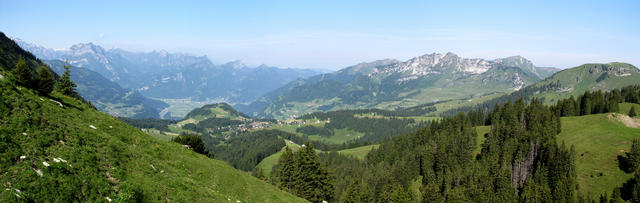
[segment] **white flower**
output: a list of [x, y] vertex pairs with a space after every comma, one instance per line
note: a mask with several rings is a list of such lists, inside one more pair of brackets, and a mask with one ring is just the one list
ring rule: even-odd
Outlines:
[[47, 162], [42, 162], [43, 165], [47, 167], [50, 166]]

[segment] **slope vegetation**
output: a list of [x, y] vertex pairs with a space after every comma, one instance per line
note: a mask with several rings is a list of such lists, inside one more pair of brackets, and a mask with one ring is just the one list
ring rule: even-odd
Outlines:
[[[53, 201], [68, 202], [131, 201], [157, 202], [162, 201], [194, 202], [209, 201], [270, 202], [303, 202], [303, 200], [237, 170], [220, 161], [210, 159], [189, 150], [177, 144], [157, 140], [135, 128], [125, 124], [115, 118], [100, 112], [76, 99], [54, 93], [50, 95], [39, 95], [33, 90], [15, 85], [3, 76], [0, 80], [0, 172], [0, 202], [42, 202]], [[12, 58], [3, 62], [10, 65]], [[12, 53], [2, 53], [4, 57]], [[5, 77], [7, 72], [1, 72]]]
[[624, 63], [610, 63], [606, 64], [586, 64], [572, 68], [563, 70], [544, 80], [507, 95], [493, 99], [484, 103], [483, 106], [487, 109], [491, 108], [496, 104], [500, 104], [506, 101], [514, 101], [518, 99], [523, 98], [527, 101], [534, 97], [541, 99], [545, 104], [551, 104], [561, 99], [567, 98], [571, 96], [577, 97], [587, 91], [601, 90], [606, 91], [631, 85], [636, 85], [640, 84], [640, 70], [636, 67], [630, 64]]
[[575, 159], [579, 186], [587, 194], [591, 194], [592, 198], [596, 198], [599, 194], [607, 193], [611, 193], [615, 187], [618, 187], [627, 180], [632, 177], [632, 174], [627, 174], [618, 168], [618, 163], [617, 156], [629, 150], [633, 139], [640, 139], [640, 129], [627, 127], [616, 119], [614, 115], [610, 114], [598, 114], [594, 115], [561, 118], [562, 126], [562, 132], [556, 137], [559, 141], [563, 142], [568, 146], [574, 146], [576, 155]]

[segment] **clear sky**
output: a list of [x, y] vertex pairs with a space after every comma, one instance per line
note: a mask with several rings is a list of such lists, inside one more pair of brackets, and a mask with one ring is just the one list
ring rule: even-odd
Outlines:
[[0, 30], [11, 37], [15, 37], [50, 48], [65, 48], [80, 42], [92, 42], [107, 48], [121, 48], [134, 51], [166, 50], [172, 52], [183, 52], [207, 56], [215, 63], [223, 63], [233, 60], [240, 60], [249, 65], [267, 64], [272, 66], [328, 69], [334, 70], [361, 62], [387, 58], [403, 60], [433, 52], [453, 52], [463, 57], [492, 59], [516, 55], [521, 55], [533, 61], [537, 66], [572, 67], [583, 63], [621, 61], [640, 66], [640, 1], [474, 1], [234, 1], [86, 1], [18, 1], [0, 0]]

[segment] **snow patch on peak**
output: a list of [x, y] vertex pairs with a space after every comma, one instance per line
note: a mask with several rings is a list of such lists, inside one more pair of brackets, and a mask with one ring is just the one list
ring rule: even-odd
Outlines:
[[519, 73], [515, 73], [514, 77], [515, 77], [513, 81], [514, 89], [514, 91], [517, 91], [521, 89], [526, 86], [524, 82], [520, 76]]
[[[461, 58], [453, 53], [449, 52], [445, 54], [439, 53], [427, 54], [419, 57], [413, 58], [403, 63], [396, 64], [385, 69], [382, 73], [392, 74], [393, 73], [403, 73], [408, 74], [411, 76], [422, 76], [432, 74], [452, 73], [473, 74], [480, 74], [485, 72], [491, 68], [493, 64], [492, 62], [482, 59], [469, 59]], [[418, 77], [403, 77], [402, 81], [414, 79]]]

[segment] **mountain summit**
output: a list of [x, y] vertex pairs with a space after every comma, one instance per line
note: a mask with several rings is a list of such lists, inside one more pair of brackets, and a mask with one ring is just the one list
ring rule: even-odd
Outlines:
[[[306, 69], [278, 68], [264, 65], [259, 68], [248, 67], [240, 61], [234, 61], [220, 65], [214, 64], [205, 56], [197, 56], [181, 53], [171, 53], [164, 50], [148, 52], [132, 52], [119, 49], [106, 49], [92, 43], [80, 43], [63, 50], [55, 50], [17, 40], [18, 44], [25, 49], [32, 52], [39, 58], [49, 60], [67, 60], [73, 66], [94, 71], [125, 89], [131, 89], [139, 91], [143, 96], [160, 99], [180, 99], [179, 102], [170, 102], [169, 113], [179, 117], [183, 115], [172, 111], [181, 111], [203, 101], [227, 102], [233, 104], [251, 102], [263, 95], [299, 78], [308, 77], [320, 73], [315, 71]], [[83, 84], [92, 83], [84, 78], [76, 78], [76, 83]], [[104, 109], [118, 108], [117, 104], [107, 104]]]
[[518, 56], [493, 60], [463, 58], [451, 52], [428, 54], [413, 58], [403, 62], [388, 59], [354, 65], [329, 74], [322, 74], [306, 79], [294, 81], [264, 96], [248, 106], [237, 105], [237, 108], [254, 116], [280, 118], [296, 116], [315, 111], [321, 111], [360, 108], [371, 108], [394, 109], [400, 107], [408, 107], [433, 102], [477, 96], [493, 93], [509, 93], [541, 80], [558, 69], [537, 68], [528, 60]]

